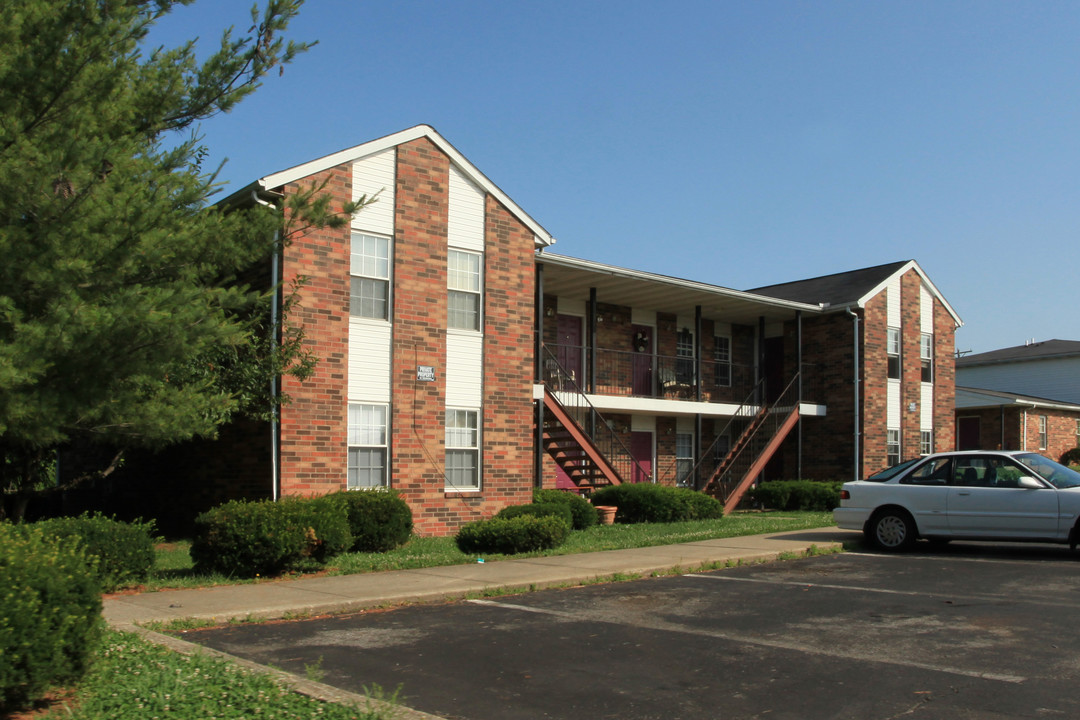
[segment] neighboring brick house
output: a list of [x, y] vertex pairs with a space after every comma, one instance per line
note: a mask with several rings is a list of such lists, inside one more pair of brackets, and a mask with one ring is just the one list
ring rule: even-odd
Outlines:
[[[285, 247], [268, 265], [276, 283], [306, 277], [290, 322], [304, 326], [311, 351], [320, 359], [313, 376], [302, 383], [287, 377], [283, 389], [291, 398], [276, 425], [243, 422], [223, 429], [221, 440], [173, 449], [155, 465], [154, 486], [184, 488], [172, 503], [190, 513], [227, 499], [319, 494], [346, 488], [393, 487], [409, 502], [421, 534], [444, 534], [508, 505], [530, 501], [532, 488], [644, 481], [703, 488], [724, 498], [751, 479], [781, 477], [844, 479], [925, 450], [953, 446], [953, 333], [960, 321], [914, 260], [747, 292], [551, 254], [552, 236], [435, 131], [422, 125], [259, 179], [222, 202], [271, 202], [323, 182], [334, 206], [378, 192], [378, 201], [355, 215], [347, 228], [314, 230]], [[854, 400], [856, 367], [860, 381], [858, 402]]]
[[[823, 313], [804, 319], [802, 329], [803, 365], [809, 388], [817, 388], [829, 401], [826, 417], [803, 425], [801, 476], [814, 479], [848, 479], [865, 475], [918, 455], [954, 448], [953, 408], [955, 388], [954, 353], [955, 331], [963, 322], [918, 264], [910, 260], [750, 290], [758, 294], [820, 305]], [[784, 353], [790, 359], [797, 344], [797, 328], [788, 323], [783, 330]], [[799, 462], [789, 441], [784, 460], [790, 469]]]
[[1013, 449], [1037, 451], [1056, 460], [1066, 451], [1080, 446], [1080, 342], [1057, 339], [960, 357], [956, 361], [957, 377], [956, 416], [958, 449]]

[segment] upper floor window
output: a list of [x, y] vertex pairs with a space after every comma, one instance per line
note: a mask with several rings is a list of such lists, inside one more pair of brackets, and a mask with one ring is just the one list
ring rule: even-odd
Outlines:
[[717, 386], [727, 387], [731, 385], [731, 338], [724, 336], [716, 336], [714, 339], [714, 357], [716, 381]]
[[379, 487], [387, 485], [387, 405], [349, 404], [348, 409], [348, 438], [347, 487], [352, 489]]
[[921, 333], [920, 338], [921, 381], [925, 383], [933, 383], [933, 335], [926, 333]]
[[481, 266], [482, 254], [455, 250], [450, 250], [448, 254], [448, 328], [479, 331], [481, 327], [481, 297], [482, 279]]
[[384, 320], [388, 319], [390, 281], [390, 242], [388, 238], [353, 232], [351, 238], [350, 275], [350, 316]]
[[887, 329], [887, 344], [886, 349], [888, 365], [888, 372], [887, 377], [891, 379], [901, 379], [901, 356], [900, 329], [891, 327]]
[[690, 330], [684, 329], [676, 334], [676, 378], [679, 383], [685, 385], [691, 385], [695, 383], [694, 356], [694, 335]]

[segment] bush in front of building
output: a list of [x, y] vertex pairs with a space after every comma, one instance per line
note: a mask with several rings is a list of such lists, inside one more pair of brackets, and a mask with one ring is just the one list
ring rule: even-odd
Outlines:
[[385, 552], [405, 544], [411, 536], [413, 528], [413, 515], [408, 505], [395, 490], [381, 489], [365, 490], [348, 490], [324, 496], [326, 502], [340, 503], [346, 514], [352, 538], [351, 550], [358, 552]]
[[88, 558], [78, 539], [50, 537], [39, 528], [0, 523], [0, 716], [43, 697], [50, 688], [78, 680], [83, 674], [100, 637], [102, 604], [100, 586], [93, 569], [94, 559]]
[[822, 482], [810, 480], [793, 480], [789, 481], [764, 481], [749, 491], [750, 497], [765, 508], [789, 511], [830, 511], [840, 504], [840, 490], [843, 483], [834, 481]]
[[77, 538], [82, 544], [87, 556], [96, 560], [95, 566], [103, 592], [111, 592], [120, 588], [146, 582], [154, 565], [156, 532], [153, 521], [123, 522], [101, 514], [84, 513], [76, 517], [60, 517], [39, 521], [33, 525], [40, 528], [46, 535], [59, 538]]
[[618, 508], [615, 518], [616, 523], [657, 523], [720, 518], [723, 513], [723, 505], [716, 499], [697, 491], [686, 488], [678, 488], [650, 483], [625, 484], [606, 486], [595, 491], [590, 498], [594, 506], [614, 506]]
[[572, 515], [572, 529], [577, 530], [584, 530], [597, 524], [598, 518], [596, 509], [590, 502], [579, 495], [568, 490], [548, 489], [534, 489], [533, 494], [533, 503], [555, 503], [562, 504], [568, 507]]
[[1059, 460], [1060, 464], [1072, 467], [1080, 466], [1080, 447], [1076, 447], [1063, 453]]
[[554, 516], [562, 519], [573, 529], [573, 515], [568, 504], [549, 502], [528, 504], [507, 506], [498, 512], [495, 517], [505, 519], [526, 515], [538, 517], [545, 517]]
[[460, 527], [455, 539], [458, 547], [465, 554], [515, 554], [556, 548], [565, 542], [571, 530], [570, 524], [562, 518], [552, 515], [540, 517], [532, 515], [521, 515], [513, 518], [494, 518], [472, 522]]
[[344, 506], [340, 503], [319, 498], [286, 498], [276, 501], [230, 501], [201, 514], [195, 520], [196, 529], [190, 552], [197, 572], [211, 573], [216, 572], [236, 576], [276, 575], [289, 570], [303, 570], [323, 563], [329, 558], [351, 547], [352, 538]]

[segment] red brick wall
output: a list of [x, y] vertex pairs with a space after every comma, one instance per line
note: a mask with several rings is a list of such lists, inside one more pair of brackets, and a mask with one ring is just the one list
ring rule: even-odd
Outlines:
[[[979, 441], [980, 449], [1026, 450], [1039, 453], [1056, 460], [1066, 451], [1077, 446], [1076, 424], [1080, 417], [1080, 412], [1074, 412], [1033, 408], [1028, 410], [1009, 408], [1003, 411], [999, 407], [975, 410], [956, 410], [956, 418], [978, 417], [980, 426]], [[1047, 416], [1047, 449], [1040, 449], [1038, 436], [1039, 430], [1038, 418], [1041, 414]]]
[[940, 301], [935, 297], [933, 305], [934, 323], [934, 451], [941, 452], [954, 449], [956, 445], [956, 436], [955, 413], [955, 321]]
[[[285, 249], [281, 273], [286, 286], [298, 275], [308, 279], [301, 292], [301, 299], [293, 314], [292, 322], [305, 328], [308, 346], [319, 360], [313, 375], [301, 383], [293, 378], [283, 378], [283, 391], [293, 399], [281, 412], [280, 479], [282, 495], [318, 495], [344, 488], [346, 483], [347, 441], [347, 405], [350, 230], [347, 226], [339, 229], [314, 229], [297, 238]], [[332, 207], [338, 208], [351, 198], [351, 166], [338, 166], [285, 187], [286, 194], [328, 180], [324, 192], [333, 195]]]

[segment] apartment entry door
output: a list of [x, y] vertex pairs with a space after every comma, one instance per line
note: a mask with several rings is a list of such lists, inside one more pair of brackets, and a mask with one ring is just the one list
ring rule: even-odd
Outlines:
[[557, 323], [558, 343], [556, 356], [560, 365], [571, 377], [581, 390], [585, 391], [583, 371], [583, 326], [582, 317], [560, 314], [556, 317]]
[[653, 330], [650, 326], [638, 325], [632, 325], [631, 330], [633, 334], [632, 343], [634, 353], [632, 357], [632, 395], [637, 396], [653, 396], [652, 376], [653, 360]]
[[630, 437], [630, 452], [637, 465], [633, 467], [631, 482], [637, 483], [644, 482], [649, 482], [652, 474], [653, 452], [653, 433], [646, 431], [632, 431]]

